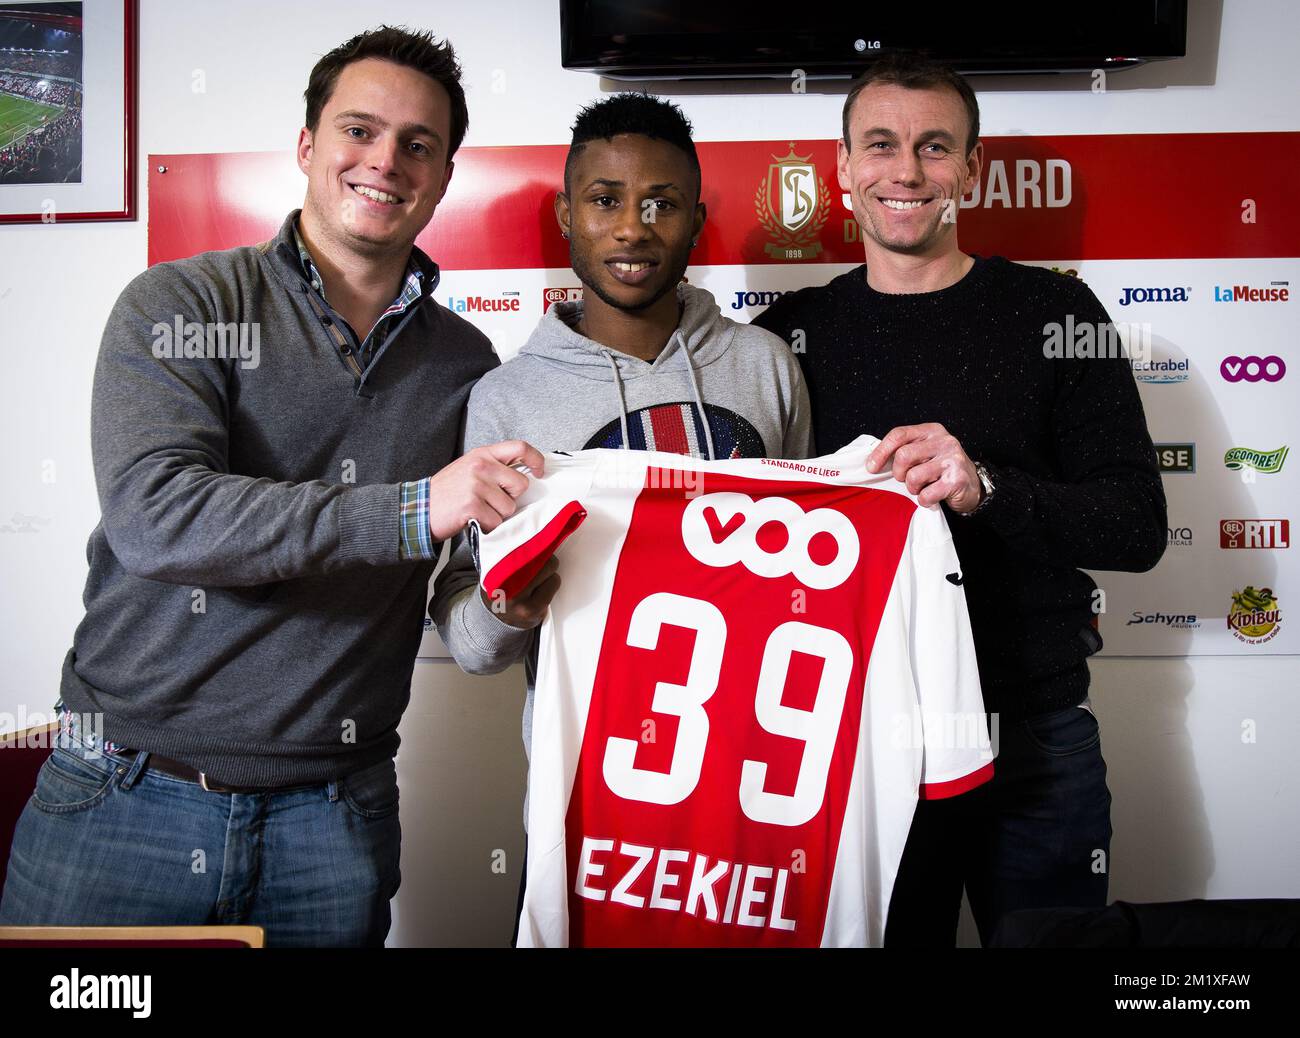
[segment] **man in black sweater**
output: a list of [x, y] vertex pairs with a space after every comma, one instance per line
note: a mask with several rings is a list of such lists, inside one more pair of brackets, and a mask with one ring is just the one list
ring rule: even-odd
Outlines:
[[959, 251], [956, 219], [960, 198], [977, 183], [982, 159], [975, 94], [955, 71], [903, 54], [877, 62], [855, 82], [845, 102], [837, 171], [862, 231], [867, 263], [823, 286], [787, 294], [754, 321], [792, 343], [810, 390], [817, 449], [831, 452], [865, 431], [883, 438], [871, 461], [878, 472], [887, 466], [925, 503], [946, 507], [963, 572], [984, 695], [998, 751], [994, 781], [968, 796], [919, 804], [892, 898], [886, 944], [953, 944], [964, 881], [983, 942], [988, 944], [999, 916], [1019, 908], [1105, 905], [1109, 869], [1110, 805], [1096, 719], [1089, 706], [1087, 657], [1102, 645], [1094, 622], [1105, 601], [1082, 568], [1146, 571], [1161, 558], [1166, 541], [1166, 507], [1154, 450], [1133, 377], [1103, 306], [1080, 280], [1053, 272]]

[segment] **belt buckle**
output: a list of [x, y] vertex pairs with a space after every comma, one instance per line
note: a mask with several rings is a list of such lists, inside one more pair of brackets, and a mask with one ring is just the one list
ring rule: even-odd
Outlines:
[[227, 787], [216, 784], [210, 784], [205, 772], [199, 771], [201, 787], [206, 791], [220, 793], [235, 793], [234, 787]]

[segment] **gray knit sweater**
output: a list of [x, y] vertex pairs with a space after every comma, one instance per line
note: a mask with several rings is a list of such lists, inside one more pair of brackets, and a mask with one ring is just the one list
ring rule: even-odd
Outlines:
[[105, 329], [95, 374], [92, 409], [92, 450], [102, 518], [90, 537], [84, 618], [65, 661], [61, 692], [74, 711], [103, 713], [103, 735], [116, 743], [177, 758], [230, 785], [286, 786], [332, 779], [394, 755], [423, 623], [432, 562], [399, 558], [399, 483], [430, 475], [456, 457], [468, 391], [498, 361], [487, 338], [432, 299], [438, 268], [417, 249], [414, 258], [424, 271], [423, 297], [402, 314], [362, 378], [354, 369], [356, 337], [333, 335], [347, 325], [309, 289], [293, 241], [294, 212], [272, 242], [161, 264], [136, 277], [121, 294]]

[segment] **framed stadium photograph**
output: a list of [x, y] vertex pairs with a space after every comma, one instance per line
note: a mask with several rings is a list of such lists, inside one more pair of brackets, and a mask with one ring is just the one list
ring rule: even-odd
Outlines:
[[136, 140], [138, 0], [83, 0], [51, 2], [44, 0], [0, 0], [0, 223], [131, 220], [136, 218]]

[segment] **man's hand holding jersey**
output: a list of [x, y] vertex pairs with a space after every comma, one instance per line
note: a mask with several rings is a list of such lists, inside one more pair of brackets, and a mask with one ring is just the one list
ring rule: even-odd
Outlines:
[[522, 440], [511, 440], [472, 449], [431, 477], [429, 487], [429, 522], [431, 534], [436, 541], [446, 540], [463, 530], [470, 520], [475, 520], [483, 531], [489, 532], [517, 511], [516, 500], [528, 487], [528, 476], [517, 470], [516, 466], [525, 466], [538, 478], [544, 473], [544, 461], [540, 451]]
[[895, 427], [881, 441], [868, 457], [867, 470], [874, 473], [890, 467], [894, 478], [905, 485], [924, 507], [946, 502], [950, 510], [959, 514], [969, 513], [979, 506], [985, 491], [974, 464], [957, 439], [937, 422]]

